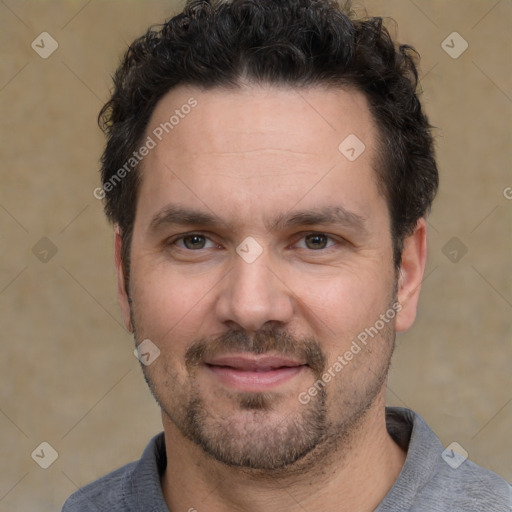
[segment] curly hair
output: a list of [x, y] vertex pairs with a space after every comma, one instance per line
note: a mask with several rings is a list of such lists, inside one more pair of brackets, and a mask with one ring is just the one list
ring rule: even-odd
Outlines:
[[114, 76], [114, 88], [111, 97], [100, 112], [99, 123], [107, 138], [101, 164], [104, 203], [106, 216], [120, 227], [123, 239], [123, 260], [128, 276], [130, 249], [140, 177], [139, 164], [114, 186], [107, 186], [141, 144], [151, 115], [158, 101], [170, 90], [179, 85], [197, 86], [201, 88], [238, 88], [245, 79], [255, 84], [284, 85], [293, 88], [332, 86], [358, 90], [365, 95], [378, 132], [378, 159], [376, 171], [379, 189], [386, 199], [390, 214], [395, 267], [399, 269], [404, 239], [413, 232], [418, 220], [429, 212], [438, 187], [438, 173], [434, 155], [432, 129], [417, 97], [418, 74], [416, 64], [418, 55], [410, 45], [395, 45], [381, 17], [355, 18], [349, 1], [341, 5], [332, 0], [189, 0], [181, 13], [137, 39], [131, 44]]

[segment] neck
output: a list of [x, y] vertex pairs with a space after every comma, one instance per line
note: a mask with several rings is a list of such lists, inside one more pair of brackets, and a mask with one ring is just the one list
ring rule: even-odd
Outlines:
[[381, 395], [362, 420], [357, 430], [348, 441], [345, 437], [341, 443], [336, 440], [311, 452], [306, 458], [283, 470], [265, 473], [227, 466], [211, 458], [199, 446], [184, 438], [167, 416], [163, 418], [168, 463], [162, 482], [164, 496], [170, 510], [222, 512], [233, 511], [256, 512], [270, 506], [276, 512], [286, 511], [321, 510], [328, 512], [373, 511], [383, 499], [395, 481], [404, 463], [406, 454], [392, 439], [386, 429], [384, 399]]

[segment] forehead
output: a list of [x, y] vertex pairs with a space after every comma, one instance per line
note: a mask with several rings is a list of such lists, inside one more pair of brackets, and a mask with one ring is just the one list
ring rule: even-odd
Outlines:
[[[305, 89], [259, 85], [245, 85], [238, 88], [214, 88], [206, 90], [182, 86], [172, 90], [159, 101], [148, 125], [148, 133], [164, 128], [162, 136], [168, 146], [173, 145], [191, 153], [207, 150], [214, 152], [232, 152], [275, 147], [282, 150], [297, 150], [314, 155], [326, 149], [332, 154], [338, 149], [338, 145], [347, 135], [356, 134], [371, 145], [374, 134], [374, 124], [365, 96], [354, 89], [312, 87]], [[171, 118], [175, 113], [172, 129], [167, 133], [164, 126]], [[198, 104], [192, 108], [186, 107], [191, 103]]]
[[163, 208], [166, 202], [192, 203], [212, 209], [222, 209], [241, 216], [270, 209], [278, 203], [283, 210], [301, 202], [302, 209], [310, 203], [316, 207], [325, 203], [334, 204], [344, 197], [344, 206], [357, 206], [358, 199], [364, 199], [363, 204], [378, 196], [374, 169], [376, 129], [364, 95], [356, 91], [321, 87], [298, 89], [286, 87], [245, 85], [236, 89], [215, 88], [205, 91], [194, 87], [179, 87], [169, 92], [158, 102], [146, 130], [146, 136], [154, 140], [154, 147], [143, 160], [139, 205], [150, 209]]

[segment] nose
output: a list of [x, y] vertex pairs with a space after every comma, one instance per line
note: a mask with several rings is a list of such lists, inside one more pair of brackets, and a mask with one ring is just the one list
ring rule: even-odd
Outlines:
[[276, 265], [271, 268], [271, 263], [265, 252], [255, 261], [248, 262], [236, 255], [231, 269], [222, 282], [220, 293], [217, 300], [216, 311], [218, 321], [233, 328], [241, 328], [251, 332], [257, 331], [265, 326], [281, 326], [288, 323], [292, 318], [294, 310], [293, 303], [293, 294], [279, 274]]

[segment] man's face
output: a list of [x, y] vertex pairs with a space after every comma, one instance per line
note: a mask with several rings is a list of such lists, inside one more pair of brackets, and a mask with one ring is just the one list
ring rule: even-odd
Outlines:
[[[160, 356], [143, 371], [161, 408], [165, 423], [226, 464], [265, 469], [284, 467], [326, 446], [326, 441], [346, 439], [382, 395], [394, 341], [395, 317], [396, 283], [388, 208], [376, 182], [376, 129], [363, 95], [353, 91], [313, 88], [302, 91], [268, 86], [229, 91], [218, 89], [206, 91], [183, 87], [171, 91], [157, 104], [146, 133], [158, 143], [144, 160], [131, 249], [130, 291], [131, 307], [120, 283], [120, 297], [127, 324], [131, 316], [137, 342], [148, 339], [160, 349]], [[153, 133], [193, 97], [198, 104], [159, 140]]]

